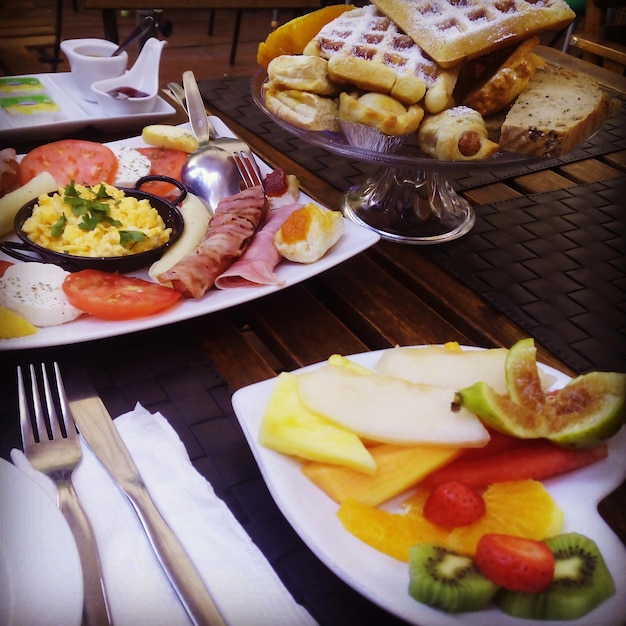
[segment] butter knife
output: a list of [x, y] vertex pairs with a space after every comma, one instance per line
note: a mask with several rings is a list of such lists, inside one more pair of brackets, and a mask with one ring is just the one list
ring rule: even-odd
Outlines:
[[87, 444], [120, 487], [134, 507], [159, 562], [192, 622], [198, 626], [221, 626], [225, 623], [189, 556], [155, 506], [137, 469], [104, 404], [92, 388], [84, 373], [75, 371], [66, 382], [70, 407], [79, 431]]

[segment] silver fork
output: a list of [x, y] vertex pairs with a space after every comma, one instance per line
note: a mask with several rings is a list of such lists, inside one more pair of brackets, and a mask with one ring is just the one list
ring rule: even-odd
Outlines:
[[25, 378], [19, 365], [17, 370], [20, 419], [21, 432], [25, 455], [35, 469], [47, 475], [55, 482], [57, 489], [57, 504], [72, 530], [77, 546], [82, 567], [84, 595], [83, 614], [83, 624], [98, 626], [111, 623], [105, 598], [104, 582], [100, 572], [100, 562], [92, 528], [81, 506], [71, 481], [73, 471], [83, 457], [73, 418], [70, 412], [58, 365], [54, 363], [57, 394], [63, 420], [59, 419], [48, 372], [41, 364], [41, 378], [43, 382], [46, 411], [44, 410], [36, 372], [33, 365], [29, 366], [32, 404], [34, 417], [31, 412], [26, 391]]
[[237, 166], [238, 170], [246, 188], [250, 188], [260, 186], [263, 188], [263, 183], [259, 171], [253, 156], [250, 152], [244, 151], [233, 152], [233, 157]]

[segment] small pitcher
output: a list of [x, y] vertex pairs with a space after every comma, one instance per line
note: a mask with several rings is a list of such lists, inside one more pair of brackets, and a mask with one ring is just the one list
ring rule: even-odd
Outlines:
[[69, 63], [72, 77], [81, 97], [90, 102], [96, 102], [95, 94], [91, 91], [91, 86], [94, 82], [113, 77], [122, 75], [126, 69], [128, 62], [128, 56], [125, 51], [115, 57], [111, 56], [118, 46], [114, 43], [107, 40], [94, 38], [85, 38], [61, 41], [61, 49], [67, 58]]

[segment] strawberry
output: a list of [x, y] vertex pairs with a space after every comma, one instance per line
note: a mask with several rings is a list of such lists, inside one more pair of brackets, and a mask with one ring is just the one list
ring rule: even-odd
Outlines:
[[485, 503], [481, 495], [474, 489], [458, 481], [450, 481], [435, 486], [430, 493], [424, 505], [423, 514], [425, 519], [438, 526], [448, 529], [469, 525], [482, 517], [485, 512]]
[[533, 539], [501, 534], [492, 533], [483, 535], [478, 543], [475, 556], [475, 564], [480, 573], [496, 585], [512, 591], [527, 593], [535, 593], [545, 590], [553, 580], [555, 563], [554, 555], [545, 543]]

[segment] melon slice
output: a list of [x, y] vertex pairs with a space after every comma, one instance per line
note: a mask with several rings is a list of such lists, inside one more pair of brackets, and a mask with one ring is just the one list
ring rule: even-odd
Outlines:
[[372, 474], [376, 469], [375, 461], [357, 435], [333, 424], [323, 417], [315, 414], [303, 406], [298, 396], [296, 375], [284, 372], [278, 375], [261, 422], [259, 433], [259, 443], [278, 452], [306, 459], [347, 466], [361, 472]]
[[[482, 350], [464, 350], [459, 348], [457, 344], [451, 343], [443, 346], [405, 347], [398, 347], [384, 352], [376, 366], [376, 371], [381, 374], [401, 378], [412, 382], [461, 389], [479, 381], [485, 382], [498, 393], [507, 394], [507, 383], [505, 375], [505, 362], [508, 352], [506, 348], [497, 348]], [[555, 381], [554, 376], [539, 371], [542, 386], [545, 390]]]
[[344, 467], [316, 462], [305, 462], [302, 468], [304, 475], [336, 502], [340, 503], [349, 498], [366, 505], [375, 506], [382, 503], [403, 492], [431, 473], [455, 459], [463, 449], [440, 446], [399, 446], [392, 444], [380, 444], [369, 449], [377, 467], [376, 473], [372, 476]]
[[320, 415], [368, 440], [403, 445], [425, 444], [458, 447], [482, 447], [489, 439], [489, 434], [476, 415], [464, 408], [452, 407], [456, 391], [452, 388], [438, 387], [422, 384], [413, 384], [401, 379], [372, 373], [364, 373], [328, 362], [318, 369], [298, 375], [297, 386], [300, 399], [309, 410]]

